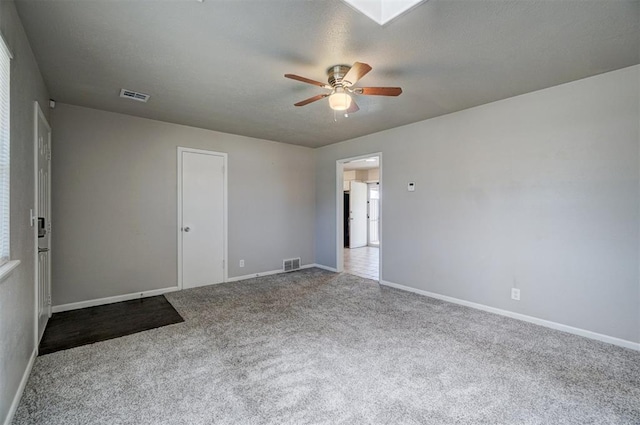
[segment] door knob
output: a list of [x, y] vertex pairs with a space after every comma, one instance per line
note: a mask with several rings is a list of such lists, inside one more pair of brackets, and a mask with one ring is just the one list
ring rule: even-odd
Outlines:
[[183, 230], [185, 232], [190, 232], [190, 227], [186, 226], [188, 227], [184, 227]]

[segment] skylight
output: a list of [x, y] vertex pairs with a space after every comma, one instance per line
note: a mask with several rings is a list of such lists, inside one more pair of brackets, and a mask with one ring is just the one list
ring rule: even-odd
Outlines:
[[384, 25], [393, 19], [410, 10], [410, 9], [428, 0], [342, 0], [346, 3], [366, 16], [373, 20], [380, 25]]

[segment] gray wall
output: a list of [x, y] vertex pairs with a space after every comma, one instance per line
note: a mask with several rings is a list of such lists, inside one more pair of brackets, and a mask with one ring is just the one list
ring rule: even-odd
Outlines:
[[[556, 322], [631, 341], [640, 342], [639, 233], [639, 136], [640, 66], [636, 66], [317, 149], [316, 176], [316, 263], [336, 267], [335, 160], [378, 151], [382, 151], [382, 212], [383, 280]], [[521, 288], [522, 301], [510, 300], [510, 287]], [[410, 194], [405, 187], [410, 180], [416, 182], [416, 191]]]
[[11, 214], [11, 258], [22, 262], [7, 279], [0, 282], [0, 424], [4, 422], [22, 377], [34, 348], [34, 310], [35, 306], [34, 281], [34, 229], [30, 226], [29, 211], [34, 205], [33, 152], [33, 129], [34, 125], [33, 104], [35, 100], [40, 102], [45, 114], [48, 114], [48, 94], [13, 3], [9, 1], [0, 1], [0, 30], [14, 57], [11, 66]]
[[[228, 153], [228, 221], [229, 277], [281, 269], [283, 258], [301, 257], [303, 264], [314, 264], [315, 187], [314, 182], [315, 165], [313, 149], [222, 133], [63, 104], [59, 104], [53, 113], [52, 206], [53, 210], [53, 304], [57, 305], [149, 290], [176, 286], [177, 282], [177, 188], [177, 147], [182, 146]], [[240, 258], [245, 260], [245, 268], [238, 268]]]

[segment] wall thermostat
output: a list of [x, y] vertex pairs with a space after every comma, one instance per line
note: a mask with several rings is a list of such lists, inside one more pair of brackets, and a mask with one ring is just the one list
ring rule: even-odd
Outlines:
[[413, 182], [409, 182], [407, 187], [408, 191], [412, 192], [415, 191], [415, 183]]

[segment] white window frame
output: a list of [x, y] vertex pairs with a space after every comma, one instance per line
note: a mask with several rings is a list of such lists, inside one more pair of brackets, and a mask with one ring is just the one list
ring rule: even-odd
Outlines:
[[4, 280], [18, 265], [20, 261], [11, 259], [10, 250], [10, 148], [11, 141], [10, 134], [10, 111], [11, 107], [10, 94], [11, 89], [10, 80], [10, 73], [11, 61], [14, 57], [0, 34], [0, 281]]

